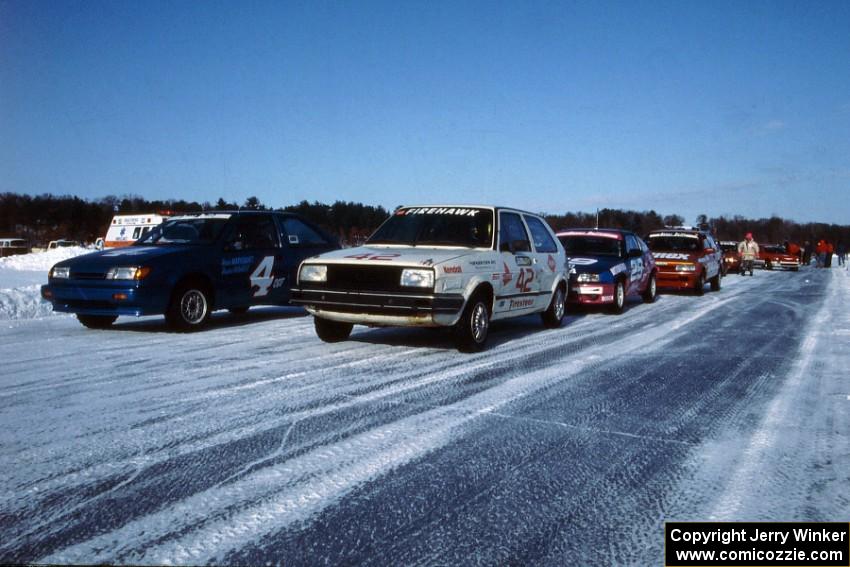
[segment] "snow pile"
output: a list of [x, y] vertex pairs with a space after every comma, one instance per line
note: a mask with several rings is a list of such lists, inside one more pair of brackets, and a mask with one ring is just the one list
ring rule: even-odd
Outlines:
[[0, 259], [0, 320], [35, 319], [53, 314], [51, 305], [40, 298], [40, 285], [47, 282], [47, 272], [55, 263], [92, 251], [82, 247], [66, 247], [48, 251], [7, 257]]
[[0, 289], [0, 320], [34, 319], [52, 315], [52, 307], [50, 303], [41, 299], [40, 294], [40, 284], [8, 289]]
[[92, 252], [92, 250], [82, 247], [64, 247], [42, 252], [11, 256], [0, 259], [0, 270], [7, 269], [23, 271], [48, 271], [55, 263], [87, 253]]

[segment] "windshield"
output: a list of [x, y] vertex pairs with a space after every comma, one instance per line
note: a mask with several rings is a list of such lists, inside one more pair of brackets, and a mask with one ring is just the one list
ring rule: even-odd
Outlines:
[[215, 241], [229, 219], [223, 218], [194, 218], [190, 219], [176, 219], [167, 221], [154, 228], [134, 243], [137, 245], [159, 245], [182, 244], [209, 244]]
[[585, 255], [592, 256], [603, 256], [620, 257], [622, 254], [622, 241], [618, 239], [602, 237], [582, 236], [568, 236], [559, 238], [564, 247], [568, 257]]
[[493, 210], [474, 208], [433, 207], [431, 208], [405, 208], [397, 210], [392, 217], [383, 223], [368, 240], [366, 244], [391, 244], [478, 247], [491, 248], [493, 237]]
[[649, 247], [653, 252], [658, 251], [687, 252], [695, 252], [699, 250], [699, 242], [698, 238], [687, 237], [683, 236], [650, 236], [647, 243]]

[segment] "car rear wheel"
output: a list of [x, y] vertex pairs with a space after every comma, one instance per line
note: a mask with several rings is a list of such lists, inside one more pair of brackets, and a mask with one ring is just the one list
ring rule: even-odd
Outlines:
[[719, 272], [717, 275], [712, 278], [711, 278], [710, 282], [711, 286], [711, 290], [715, 292], [720, 290], [721, 288], [721, 275]]
[[695, 291], [696, 295], [701, 296], [705, 293], [705, 287], [706, 279], [704, 273], [700, 274], [700, 275], [696, 284]]
[[541, 316], [545, 327], [550, 328], [556, 328], [560, 327], [566, 310], [565, 303], [566, 300], [564, 291], [564, 287], [559, 285], [554, 294], [550, 304], [546, 311]]
[[211, 314], [211, 307], [210, 294], [206, 287], [196, 282], [192, 282], [179, 285], [174, 293], [166, 315], [166, 320], [169, 326], [176, 330], [185, 332], [199, 330], [207, 324]]
[[646, 303], [653, 303], [657, 296], [657, 283], [656, 274], [652, 273], [646, 287], [642, 295], [643, 301]]
[[318, 317], [314, 317], [314, 325], [317, 335], [322, 341], [330, 343], [340, 342], [346, 340], [350, 335], [353, 328], [353, 324], [349, 323], [334, 321]]
[[469, 300], [463, 313], [455, 328], [457, 348], [462, 352], [476, 352], [482, 350], [485, 346], [489, 331], [489, 320], [490, 314], [484, 294], [476, 294]]
[[108, 328], [117, 320], [117, 316], [98, 316], [77, 314], [77, 318], [82, 325], [88, 328], [95, 329], [104, 329]]
[[623, 281], [618, 281], [615, 285], [613, 302], [609, 308], [609, 312], [613, 314], [619, 314], [623, 312], [625, 301], [625, 287]]

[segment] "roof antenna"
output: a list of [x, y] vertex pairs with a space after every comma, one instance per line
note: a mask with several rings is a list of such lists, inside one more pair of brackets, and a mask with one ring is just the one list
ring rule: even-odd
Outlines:
[[596, 212], [596, 225], [595, 227], [598, 231], [599, 227], [599, 210], [597, 207]]

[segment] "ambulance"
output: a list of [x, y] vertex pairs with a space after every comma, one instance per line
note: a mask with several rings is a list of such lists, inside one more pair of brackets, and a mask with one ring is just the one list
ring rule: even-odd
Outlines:
[[131, 215], [115, 215], [112, 220], [108, 229], [103, 243], [103, 247], [108, 248], [128, 246], [149, 232], [150, 230], [159, 225], [168, 218], [168, 215], [162, 214], [135, 214]]

